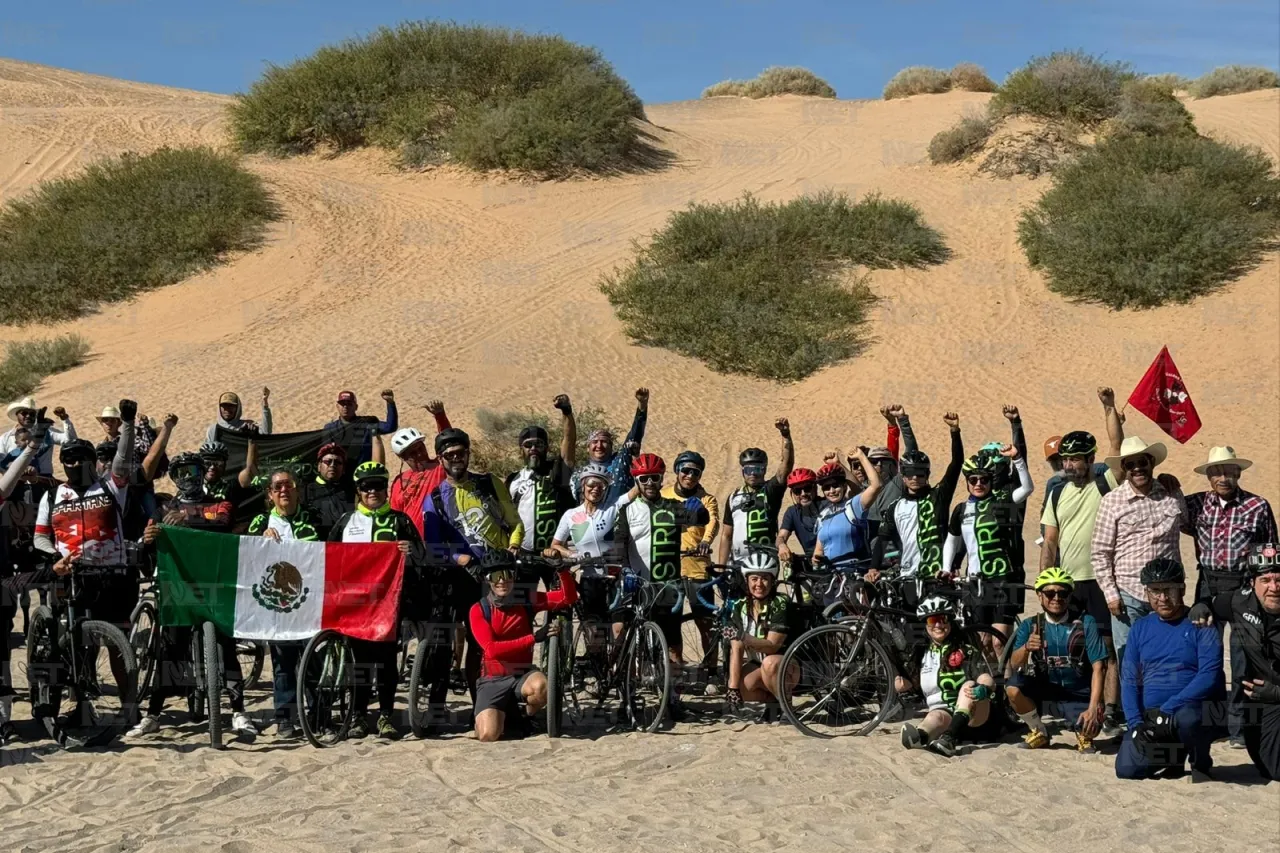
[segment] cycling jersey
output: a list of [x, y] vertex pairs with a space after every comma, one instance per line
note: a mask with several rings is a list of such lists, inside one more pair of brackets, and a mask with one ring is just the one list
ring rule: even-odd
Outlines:
[[320, 537], [316, 518], [305, 507], [299, 506], [291, 516], [282, 516], [274, 506], [269, 513], [257, 515], [249, 525], [248, 535], [263, 535], [267, 529], [275, 531], [281, 540], [320, 541]]
[[321, 539], [327, 539], [338, 520], [351, 511], [355, 502], [356, 492], [354, 482], [348, 477], [341, 477], [336, 480], [325, 480], [317, 475], [313, 481], [304, 484], [301, 490], [301, 502], [309, 509], [316, 520], [318, 533]]
[[[752, 607], [754, 599], [747, 597], [733, 601], [730, 617], [732, 623], [740, 634], [758, 639], [766, 639], [769, 633], [790, 634], [791, 624], [790, 604], [786, 596], [775, 591], [756, 608]], [[762, 661], [765, 655], [762, 651], [748, 649], [746, 653], [748, 660]], [[779, 654], [786, 646], [788, 640], [783, 640], [783, 647], [772, 654]]]
[[391, 483], [389, 495], [389, 503], [392, 509], [405, 513], [413, 522], [421, 536], [424, 532], [424, 523], [425, 501], [446, 477], [445, 470], [439, 460], [431, 460], [423, 470], [416, 471], [406, 468]]
[[388, 503], [376, 510], [370, 510], [361, 504], [355, 509], [343, 515], [331, 529], [328, 535], [328, 541], [365, 543], [376, 542], [419, 542], [420, 538], [414, 525], [407, 515], [392, 509]]
[[205, 482], [205, 491], [207, 496], [214, 499], [229, 501], [234, 508], [233, 516], [236, 524], [247, 524], [263, 511], [265, 489], [260, 487], [243, 487], [236, 476]]
[[[616, 538], [617, 520], [620, 512], [630, 501], [629, 495], [623, 495], [618, 502], [610, 506], [602, 506], [590, 513], [584, 504], [568, 511], [562, 515], [554, 536], [555, 540], [570, 546], [581, 557], [603, 557], [621, 559], [625, 553]], [[598, 575], [602, 573], [598, 566], [584, 570], [584, 576]]]
[[1031, 679], [1042, 678], [1059, 687], [1075, 699], [1086, 702], [1090, 699], [1093, 663], [1106, 660], [1107, 653], [1093, 617], [1087, 614], [1076, 620], [1057, 623], [1049, 621], [1043, 613], [1020, 623], [1013, 639], [1013, 650], [1024, 648], [1033, 629], [1038, 627], [1044, 646], [1040, 651], [1031, 653], [1024, 670]]
[[1006, 489], [997, 489], [981, 500], [971, 496], [952, 510], [942, 564], [949, 572], [957, 555], [967, 555], [964, 576], [980, 576], [985, 579], [1001, 579], [1020, 574], [1018, 541], [1021, 537], [1021, 513], [1017, 505], [1031, 493], [1032, 485], [1025, 460], [1019, 458], [1013, 463], [1020, 485], [1012, 493]]
[[126, 485], [110, 474], [96, 481], [81, 494], [63, 483], [43, 496], [37, 513], [35, 535], [51, 537], [60, 556], [76, 555], [83, 564], [94, 566], [117, 566], [126, 564], [123, 509], [127, 492]]
[[520, 545], [524, 534], [523, 525], [504, 485], [497, 475], [468, 473], [465, 478], [456, 482], [444, 479], [424, 504], [424, 539], [429, 545], [441, 547], [446, 554], [454, 556], [467, 553], [479, 559], [491, 550], [506, 550]]
[[[691, 514], [696, 514], [700, 508], [705, 508], [708, 515], [708, 523], [690, 525], [683, 530], [681, 547], [683, 551], [694, 551], [702, 544], [710, 546], [720, 527], [717, 501], [700, 484], [692, 495], [683, 496], [677, 493], [675, 485], [671, 484], [662, 490], [662, 497], [682, 502]], [[700, 580], [706, 579], [711, 557], [691, 556], [682, 557], [681, 572], [682, 576]]]
[[471, 632], [482, 653], [480, 676], [489, 678], [524, 674], [532, 669], [534, 645], [532, 615], [540, 611], [570, 608], [577, 601], [577, 587], [570, 571], [560, 571], [558, 588], [534, 593], [533, 603], [504, 607], [495, 606], [491, 600], [487, 609], [480, 601], [472, 605], [468, 613]]
[[525, 468], [508, 478], [507, 487], [522, 522], [524, 531], [521, 546], [526, 551], [540, 551], [549, 548], [559, 521], [565, 512], [572, 508], [574, 501], [570, 490], [571, 470], [557, 455], [537, 469]]
[[913, 657], [915, 661], [919, 687], [926, 701], [928, 710], [941, 710], [954, 711], [961, 687], [969, 680], [973, 680], [979, 653], [973, 646], [948, 639], [941, 645], [930, 643], [922, 646]]
[[778, 531], [778, 516], [783, 498], [787, 490], [784, 480], [775, 477], [766, 481], [759, 490], [744, 485], [733, 491], [726, 500], [723, 522], [731, 537], [732, 553], [735, 557], [745, 556], [750, 545], [775, 545]]
[[234, 513], [235, 509], [229, 500], [207, 497], [198, 501], [185, 501], [176, 497], [166, 502], [158, 508], [154, 518], [159, 523], [176, 523], [170, 518], [176, 513], [182, 517], [176, 524], [193, 529], [221, 533], [231, 533], [235, 522]]
[[802, 553], [806, 556], [813, 554], [818, 537], [817, 533], [819, 521], [820, 509], [819, 504], [815, 503], [805, 507], [795, 503], [785, 511], [779, 530], [787, 530], [794, 534], [799, 543]]
[[652, 502], [640, 496], [621, 509], [618, 520], [618, 537], [622, 542], [631, 570], [642, 577], [656, 581], [669, 581], [680, 577], [680, 555], [683, 529], [691, 525], [709, 523], [709, 513], [701, 504], [696, 510], [690, 510], [681, 502], [661, 497]]
[[824, 556], [828, 559], [835, 559], [847, 557], [866, 558], [867, 529], [866, 525], [867, 513], [859, 497], [854, 496], [839, 504], [828, 504], [820, 511], [816, 538], [821, 542]]
[[946, 531], [945, 518], [950, 506], [963, 462], [963, 443], [959, 430], [951, 432], [951, 460], [942, 479], [935, 485], [919, 495], [913, 495], [907, 492], [889, 508], [883, 520], [882, 535], [890, 544], [900, 549], [900, 566], [902, 577], [933, 578], [943, 570], [943, 549]]

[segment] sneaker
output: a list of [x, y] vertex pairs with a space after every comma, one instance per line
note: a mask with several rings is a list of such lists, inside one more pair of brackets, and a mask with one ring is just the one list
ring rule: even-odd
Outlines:
[[1102, 739], [1113, 739], [1121, 735], [1124, 730], [1124, 726], [1123, 722], [1120, 718], [1113, 716], [1107, 716], [1104, 720], [1100, 731], [1098, 737]]
[[901, 741], [903, 746], [908, 749], [915, 749], [924, 747], [924, 739], [921, 733], [917, 727], [910, 723], [905, 723], [902, 728], [901, 735]]
[[722, 721], [729, 724], [746, 723], [754, 722], [754, 716], [749, 712], [740, 698], [727, 698], [724, 703], [722, 709]]
[[704, 695], [710, 697], [719, 696], [724, 692], [722, 686], [714, 681], [709, 681], [705, 686], [704, 691]]
[[256, 736], [258, 731], [256, 726], [246, 713], [241, 712], [233, 714], [231, 726], [231, 731], [237, 734], [242, 734], [252, 736]]
[[1093, 738], [1079, 732], [1076, 733], [1077, 747], [1077, 752], [1081, 754], [1097, 754], [1097, 749], [1093, 745]]
[[1193, 767], [1190, 772], [1189, 783], [1193, 784], [1197, 784], [1214, 781], [1214, 778], [1208, 769], [1198, 769]]
[[1241, 735], [1234, 735], [1229, 738], [1229, 747], [1233, 749], [1247, 749], [1247, 745], [1243, 736]]
[[452, 692], [459, 695], [468, 690], [468, 685], [463, 669], [455, 667], [451, 671], [449, 679], [449, 686]]
[[275, 734], [279, 739], [292, 739], [297, 736], [295, 726], [291, 718], [278, 718], [276, 724]]
[[376, 722], [376, 729], [378, 737], [391, 740], [399, 740], [402, 735], [387, 715], [380, 715]]
[[159, 720], [157, 716], [144, 716], [141, 721], [127, 732], [126, 737], [139, 737], [156, 733], [160, 728]]
[[368, 736], [369, 732], [368, 724], [363, 716], [359, 716], [351, 723], [346, 736], [347, 739], [362, 739]]
[[958, 748], [955, 742], [954, 737], [950, 732], [944, 732], [926, 746], [925, 748], [945, 757], [952, 757], [957, 754]]
[[22, 740], [16, 728], [12, 722], [6, 721], [0, 725], [0, 745], [5, 745]]
[[1025, 749], [1038, 749], [1047, 748], [1050, 744], [1050, 740], [1046, 732], [1036, 729], [1032, 729], [1022, 736], [1022, 743], [1018, 744], [1018, 748]]

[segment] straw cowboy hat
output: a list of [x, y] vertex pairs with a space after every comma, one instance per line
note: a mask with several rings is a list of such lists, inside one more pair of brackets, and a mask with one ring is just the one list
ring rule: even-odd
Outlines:
[[1141, 455], [1151, 456], [1153, 468], [1161, 464], [1167, 458], [1167, 447], [1161, 442], [1149, 444], [1139, 437], [1133, 436], [1124, 439], [1118, 456], [1109, 456], [1104, 461], [1109, 467], [1122, 467], [1125, 459]]
[[16, 413], [21, 410], [30, 410], [35, 411], [37, 408], [36, 403], [33, 397], [28, 396], [9, 404], [7, 408], [7, 415], [12, 420], [17, 420]]
[[113, 419], [120, 420], [121, 416], [118, 408], [111, 406], [106, 406], [97, 418], [100, 423], [107, 419]]
[[1209, 468], [1221, 465], [1233, 465], [1243, 470], [1249, 468], [1252, 464], [1251, 460], [1237, 457], [1235, 449], [1230, 446], [1215, 446], [1210, 449], [1208, 459], [1206, 463], [1195, 468], [1194, 471], [1199, 474], [1206, 474]]

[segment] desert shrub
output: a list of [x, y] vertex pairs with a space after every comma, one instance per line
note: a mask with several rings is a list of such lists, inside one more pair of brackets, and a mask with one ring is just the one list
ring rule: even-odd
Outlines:
[[935, 135], [930, 142], [928, 150], [931, 162], [937, 164], [956, 162], [963, 159], [980, 150], [989, 138], [993, 130], [993, 122], [989, 117], [983, 114], [964, 115], [956, 125]]
[[1217, 68], [1192, 82], [1188, 88], [1191, 94], [1196, 98], [1203, 98], [1280, 87], [1280, 76], [1272, 69], [1254, 66], [1229, 65]]
[[1113, 116], [1118, 112], [1122, 86], [1137, 76], [1126, 63], [1108, 62], [1080, 51], [1067, 51], [1036, 58], [1010, 75], [1000, 87], [990, 105], [994, 117], [1022, 114], [1057, 120], [1070, 120], [1094, 125]]
[[412, 22], [328, 47], [285, 67], [273, 66], [230, 106], [231, 132], [242, 149], [283, 155], [309, 151], [322, 145], [339, 150], [374, 144], [398, 150], [406, 163], [417, 164], [455, 159], [475, 168], [517, 168], [551, 176], [579, 170], [607, 173], [650, 161], [643, 136], [633, 120], [645, 117], [641, 101], [598, 52], [555, 36], [526, 34], [506, 29], [433, 22]]
[[1147, 78], [1126, 83], [1122, 89], [1117, 114], [1109, 121], [1107, 136], [1141, 135], [1146, 136], [1196, 136], [1194, 118], [1165, 82]]
[[91, 349], [88, 341], [77, 335], [69, 334], [56, 337], [24, 341], [9, 342], [6, 346], [5, 358], [0, 364], [0, 400], [11, 400], [22, 397], [36, 390], [47, 376], [68, 370], [83, 363]]
[[977, 171], [1001, 178], [1020, 176], [1035, 178], [1054, 172], [1086, 147], [1078, 141], [1078, 129], [1070, 123], [1053, 122], [1020, 132], [999, 136], [985, 146], [987, 152]]
[[837, 97], [835, 89], [811, 71], [801, 67], [789, 67], [773, 66], [766, 69], [754, 79], [742, 81], [729, 80], [714, 84], [703, 91], [702, 98], [729, 96], [760, 98], [787, 94], [833, 98]]
[[1262, 151], [1192, 136], [1132, 136], [1105, 141], [1054, 174], [1054, 186], [1024, 213], [1018, 228], [1019, 241], [1031, 265], [1045, 272], [1051, 289], [1069, 298], [1100, 303], [1116, 308], [1151, 307], [1173, 302], [1184, 302], [1214, 291], [1256, 264], [1264, 252], [1273, 247], [1280, 222], [1280, 181], [1272, 173], [1272, 164]]
[[948, 91], [951, 87], [951, 80], [947, 72], [941, 69], [924, 66], [910, 66], [899, 71], [884, 87], [883, 96], [885, 100], [921, 94], [934, 94]]
[[951, 88], [977, 92], [995, 92], [998, 88], [982, 68], [975, 63], [963, 62], [955, 65], [951, 70], [948, 75]]
[[[521, 430], [530, 425], [540, 426], [548, 431], [549, 454], [558, 454], [563, 434], [559, 412], [552, 418], [545, 412], [532, 408], [521, 410], [495, 411], [481, 408], [475, 413], [481, 435], [472, 437], [472, 467], [479, 471], [498, 474], [504, 477], [524, 467], [524, 459], [518, 441]], [[576, 456], [577, 464], [582, 465], [588, 458], [587, 440], [592, 431], [602, 428], [613, 430], [621, 443], [621, 434], [610, 424], [604, 409], [575, 406], [574, 411], [577, 428]]]
[[1174, 73], [1162, 73], [1160, 74], [1148, 75], [1143, 79], [1164, 87], [1172, 92], [1188, 90], [1193, 81], [1185, 76]]
[[702, 360], [716, 371], [747, 374], [782, 381], [798, 380], [827, 364], [855, 355], [866, 342], [859, 328], [875, 298], [861, 277], [845, 282], [840, 274], [856, 264], [869, 267], [924, 266], [944, 261], [949, 255], [940, 235], [922, 221], [918, 210], [904, 202], [872, 196], [855, 203], [842, 195], [827, 193], [779, 204], [763, 204], [749, 195], [734, 203], [694, 204], [672, 215], [667, 223], [625, 268], [605, 277], [601, 285], [629, 336], [638, 343], [664, 347]]
[[162, 149], [144, 156], [129, 154], [92, 164], [80, 174], [46, 182], [0, 209], [0, 323], [63, 321], [83, 314], [99, 303], [125, 300], [138, 292], [177, 282], [222, 260], [230, 252], [252, 249], [261, 243], [267, 222], [278, 218], [278, 210], [259, 177], [243, 168], [236, 157], [206, 148]]

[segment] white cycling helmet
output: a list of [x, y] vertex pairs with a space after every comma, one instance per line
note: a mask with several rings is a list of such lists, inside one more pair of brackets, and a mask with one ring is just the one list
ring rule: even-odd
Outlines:
[[935, 595], [924, 599], [919, 605], [917, 609], [917, 615], [921, 618], [926, 618], [931, 615], [943, 614], [949, 617], [953, 616], [953, 609], [951, 601], [944, 597]]
[[753, 551], [739, 562], [740, 571], [744, 577], [753, 574], [767, 574], [776, 578], [779, 570], [779, 565], [777, 557], [770, 553], [762, 551]]
[[605, 482], [607, 488], [612, 485], [613, 479], [608, 467], [599, 463], [591, 462], [582, 467], [579, 474], [579, 481], [580, 483], [589, 478], [596, 478]]
[[421, 432], [415, 428], [409, 427], [400, 429], [392, 435], [391, 444], [391, 449], [398, 456], [403, 455], [403, 452], [415, 443], [425, 441], [425, 438]]

